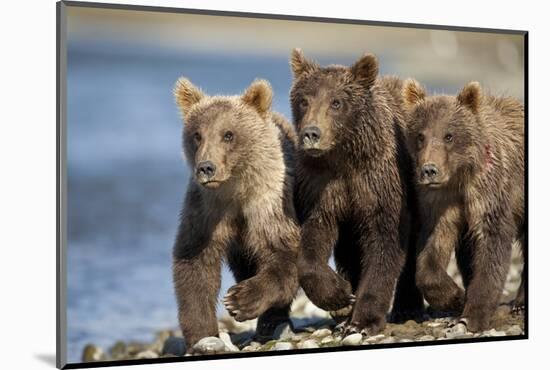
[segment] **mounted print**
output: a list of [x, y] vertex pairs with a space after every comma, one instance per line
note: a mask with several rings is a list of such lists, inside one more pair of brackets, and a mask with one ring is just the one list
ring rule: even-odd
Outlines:
[[424, 345], [453, 344], [527, 338], [527, 52], [527, 32], [263, 14], [257, 14], [67, 1], [58, 3], [58, 250], [57, 367], [74, 368], [308, 353]]

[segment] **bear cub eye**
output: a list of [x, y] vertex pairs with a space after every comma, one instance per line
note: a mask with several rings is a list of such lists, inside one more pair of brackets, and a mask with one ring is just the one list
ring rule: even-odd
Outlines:
[[453, 135], [449, 133], [447, 134], [446, 134], [444, 138], [447, 143], [449, 143], [453, 141]]
[[200, 133], [196, 132], [195, 132], [193, 136], [194, 139], [197, 143], [201, 141], [201, 137]]
[[335, 109], [339, 109], [341, 106], [341, 101], [337, 99], [333, 99], [331, 103], [331, 108], [337, 110]]
[[223, 138], [225, 142], [230, 142], [232, 141], [234, 136], [232, 132], [231, 131], [227, 131], [227, 133], [226, 131]]
[[300, 108], [305, 109], [309, 106], [309, 104], [307, 100], [308, 99], [302, 99], [299, 103]]
[[423, 143], [425, 139], [424, 135], [422, 134], [418, 134], [417, 137], [417, 141], [419, 145]]

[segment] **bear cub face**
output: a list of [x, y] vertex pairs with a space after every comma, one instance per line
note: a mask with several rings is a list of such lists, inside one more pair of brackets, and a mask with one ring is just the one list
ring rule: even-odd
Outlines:
[[309, 156], [320, 157], [333, 149], [346, 144], [348, 133], [354, 130], [347, 125], [355, 122], [355, 118], [363, 107], [364, 87], [373, 83], [378, 73], [378, 64], [376, 58], [372, 55], [365, 55], [350, 67], [333, 65], [326, 67], [320, 67], [316, 62], [306, 59], [300, 49], [293, 49], [290, 63], [294, 78], [294, 83], [290, 98], [293, 116], [299, 136], [299, 149]]
[[424, 88], [416, 80], [407, 80], [404, 85], [403, 96], [409, 113], [407, 125], [409, 150], [415, 161], [415, 173], [417, 184], [426, 189], [436, 189], [455, 184], [461, 178], [461, 174], [472, 169], [473, 163], [477, 162], [481, 132], [479, 123], [476, 117], [476, 112], [479, 107], [482, 93], [478, 82], [468, 83], [456, 97], [448, 96], [436, 96], [428, 97]]
[[265, 119], [271, 106], [272, 92], [270, 85], [266, 81], [260, 80], [254, 81], [242, 96], [230, 97], [209, 97], [185, 78], [180, 78], [176, 84], [174, 92], [178, 104], [183, 114], [185, 122], [183, 133], [183, 144], [184, 152], [193, 172], [196, 183], [207, 189], [215, 189], [239, 177], [244, 168], [243, 164], [247, 162], [247, 148], [256, 147], [265, 133], [251, 128], [254, 123]]

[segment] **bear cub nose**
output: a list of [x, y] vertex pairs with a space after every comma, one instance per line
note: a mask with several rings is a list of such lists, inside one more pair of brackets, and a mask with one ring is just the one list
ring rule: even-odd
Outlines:
[[430, 180], [434, 178], [438, 175], [439, 171], [435, 164], [429, 163], [423, 166], [421, 170], [421, 177], [426, 179], [430, 179]]
[[204, 176], [208, 178], [209, 179], [213, 177], [215, 175], [216, 167], [211, 161], [202, 161], [197, 165], [196, 174], [199, 176]]
[[306, 142], [308, 141], [313, 144], [314, 143], [318, 143], [320, 139], [321, 135], [321, 132], [319, 128], [315, 126], [309, 126], [304, 129], [303, 134], [303, 141]]

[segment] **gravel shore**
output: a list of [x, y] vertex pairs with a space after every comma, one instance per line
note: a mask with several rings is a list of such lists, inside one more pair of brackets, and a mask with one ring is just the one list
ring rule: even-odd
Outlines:
[[[354, 334], [343, 337], [339, 332], [335, 322], [328, 313], [315, 306], [301, 293], [293, 304], [291, 315], [292, 323], [278, 325], [272, 340], [262, 343], [255, 340], [254, 335], [256, 320], [239, 323], [227, 315], [220, 318], [218, 323], [220, 336], [200, 339], [186, 355], [186, 348], [181, 333], [178, 329], [159, 330], [153, 343], [142, 343], [118, 341], [106, 351], [90, 343], [83, 349], [82, 362], [134, 359], [144, 359], [166, 357], [224, 353], [268, 351], [320, 348], [343, 346], [351, 346], [413, 342], [425, 342], [445, 340], [490, 337], [515, 336], [524, 334], [524, 312], [512, 312], [509, 305], [503, 303], [510, 301], [515, 295], [519, 285], [523, 261], [516, 249], [503, 293], [502, 304], [498, 309], [491, 329], [480, 333], [470, 333], [462, 323], [458, 323], [456, 317], [447, 317], [441, 313], [429, 312], [416, 321], [410, 320], [401, 324], [388, 323], [384, 331], [378, 335], [370, 336]], [[448, 272], [461, 285], [455, 263], [451, 262]]]

